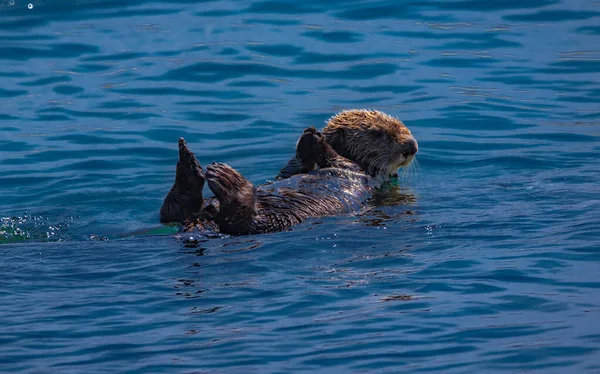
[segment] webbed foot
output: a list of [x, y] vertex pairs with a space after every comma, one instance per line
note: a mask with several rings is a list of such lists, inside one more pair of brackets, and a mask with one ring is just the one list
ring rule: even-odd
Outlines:
[[213, 163], [207, 166], [206, 178], [210, 188], [220, 202], [219, 211], [217, 215], [217, 220], [221, 229], [225, 232], [234, 234], [240, 232], [246, 232], [253, 219], [256, 214], [256, 189], [254, 185], [237, 171], [228, 165], [221, 163]]
[[194, 214], [201, 210], [203, 203], [202, 191], [205, 183], [205, 177], [203, 169], [193, 153], [188, 148], [184, 138], [179, 138], [179, 158], [176, 169], [176, 176], [174, 184], [165, 198], [162, 206], [160, 210], [160, 220], [163, 223], [178, 222], [183, 222]]

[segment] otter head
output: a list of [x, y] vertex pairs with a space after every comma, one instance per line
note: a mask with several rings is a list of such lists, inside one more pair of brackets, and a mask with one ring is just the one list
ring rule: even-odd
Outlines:
[[337, 153], [355, 162], [371, 176], [388, 178], [397, 175], [397, 170], [410, 164], [418, 150], [418, 144], [407, 127], [399, 120], [379, 111], [369, 110], [347, 110], [339, 113], [330, 119], [322, 132], [327, 141]]

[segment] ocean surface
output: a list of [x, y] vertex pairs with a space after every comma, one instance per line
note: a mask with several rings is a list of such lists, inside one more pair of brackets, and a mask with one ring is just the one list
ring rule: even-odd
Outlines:
[[[517, 373], [600, 373], [600, 3], [596, 1], [523, 0], [359, 1], [310, 0], [299, 2], [276, 0], [228, 1], [96, 0], [0, 1], [0, 373], [364, 373], [368, 372]], [[416, 161], [365, 211], [350, 215], [310, 220], [286, 232], [264, 235], [214, 238], [191, 242], [157, 221], [159, 208], [174, 179], [178, 137], [183, 136], [203, 165], [216, 161], [231, 164], [257, 185], [273, 178], [294, 153], [295, 141], [307, 125], [322, 128], [329, 116], [348, 108], [375, 108], [402, 119], [420, 143]]]

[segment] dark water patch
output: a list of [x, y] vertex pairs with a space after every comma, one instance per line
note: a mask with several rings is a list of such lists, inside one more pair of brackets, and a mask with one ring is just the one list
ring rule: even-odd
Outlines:
[[26, 95], [28, 92], [24, 90], [11, 90], [0, 88], [0, 98], [9, 98]]
[[234, 87], [277, 87], [278, 85], [270, 81], [244, 81], [230, 82], [226, 84], [227, 86]]
[[478, 79], [484, 81], [486, 80], [495, 82], [506, 82], [507, 84], [528, 85], [536, 85], [536, 88], [552, 89], [563, 92], [574, 92], [583, 87], [589, 86], [589, 81], [575, 79], [575, 76], [568, 80], [560, 79], [540, 79], [540, 77], [535, 77], [537, 72], [531, 69], [519, 68], [520, 69], [500, 70], [496, 70], [489, 72], [487, 79], [482, 78]]
[[558, 311], [564, 311], [568, 309], [565, 305], [562, 305], [541, 297], [536, 297], [523, 295], [515, 296], [502, 296], [495, 298], [502, 301], [502, 302], [494, 306], [499, 310], [505, 310], [509, 311], [520, 310], [536, 310], [543, 313], [552, 313]]
[[66, 95], [72, 95], [83, 92], [85, 90], [81, 87], [70, 85], [66, 85], [62, 85], [54, 86], [53, 91], [59, 94]]
[[515, 37], [520, 35], [513, 32], [491, 32], [487, 31], [481, 32], [473, 32], [469, 33], [435, 29], [429, 29], [426, 31], [382, 31], [381, 34], [391, 36], [405, 40], [410, 40], [415, 38], [424, 39], [441, 40], [452, 39], [455, 41], [442, 43], [438, 45], [428, 46], [427, 49], [432, 50], [463, 50], [467, 51], [491, 49], [496, 48], [513, 48], [522, 46], [522, 44], [516, 41], [508, 40], [498, 36]]
[[600, 112], [591, 111], [588, 113], [577, 113], [574, 117], [582, 119], [593, 119], [600, 118]]
[[99, 52], [99, 48], [93, 45], [77, 43], [61, 43], [57, 44], [44, 45], [37, 48], [12, 46], [6, 47], [3, 48], [3, 52], [0, 57], [0, 60], [5, 60], [24, 61], [36, 58], [65, 59], [78, 57], [85, 54], [95, 53]]
[[[1, 113], [0, 114], [0, 120], [15, 120], [19, 118], [7, 114]], [[0, 130], [5, 131], [18, 131], [18, 128], [12, 127], [2, 127]]]
[[519, 123], [504, 117], [488, 115], [479, 115], [475, 118], [467, 112], [455, 109], [452, 105], [448, 105], [443, 111], [454, 114], [448, 115], [435, 121], [427, 120], [415, 120], [411, 121], [411, 126], [418, 127], [438, 127], [442, 122], [444, 127], [456, 130], [489, 131], [511, 131], [530, 128], [536, 126], [529, 124]]
[[240, 11], [236, 9], [237, 10], [235, 10], [214, 9], [216, 10], [210, 10], [201, 12], [197, 12], [193, 14], [196, 16], [203, 17], [225, 17], [235, 15], [240, 13]]
[[300, 25], [302, 22], [296, 19], [269, 19], [252, 17], [243, 21], [246, 24], [263, 24], [277, 26], [287, 26]]
[[90, 145], [103, 144], [122, 144], [134, 142], [138, 142], [130, 139], [122, 139], [112, 138], [104, 136], [98, 136], [83, 134], [72, 134], [68, 135], [54, 136], [48, 137], [48, 140], [53, 141], [62, 141], [67, 142], [70, 144]]
[[120, 170], [128, 168], [135, 168], [140, 165], [133, 161], [126, 161], [97, 159], [92, 159], [90, 160], [70, 163], [67, 168], [59, 168], [56, 170], [83, 171], [87, 171], [92, 170], [97, 172], [100, 171], [109, 171]]
[[[174, 146], [176, 145], [179, 137], [184, 137], [190, 148], [194, 142], [200, 142], [206, 139], [210, 135], [203, 132], [194, 132], [187, 128], [179, 128], [175, 126], [171, 127], [158, 127], [139, 134], [152, 141], [167, 143], [173, 145], [173, 152], [172, 156], [175, 157], [177, 153]], [[165, 136], [165, 134], [173, 134], [170, 136]], [[134, 134], [138, 136], [138, 133]]]
[[97, 105], [97, 108], [106, 109], [114, 109], [135, 108], [152, 108], [154, 105], [147, 104], [131, 99], [122, 99], [124, 98], [118, 100], [110, 101], [103, 102]]
[[309, 52], [304, 52], [299, 56], [294, 59], [294, 64], [320, 64], [343, 62], [347, 62], [362, 61], [366, 59], [372, 58], [379, 59], [388, 59], [392, 57], [400, 57], [399, 55], [383, 53], [374, 55], [372, 54], [368, 55], [343, 54], [324, 54]]
[[57, 38], [56, 36], [50, 35], [40, 35], [28, 34], [24, 35], [23, 34], [19, 35], [0, 35], [0, 40], [3, 41], [41, 41], [56, 40]]
[[51, 113], [62, 113], [68, 116], [83, 118], [100, 118], [117, 120], [126, 118], [132, 120], [154, 118], [161, 118], [159, 114], [137, 111], [139, 112], [121, 111], [94, 111], [90, 110], [86, 111], [80, 111], [57, 107], [58, 108], [51, 108], [39, 110], [40, 115]]
[[302, 35], [311, 38], [319, 40], [324, 42], [331, 43], [354, 43], [362, 41], [364, 38], [362, 34], [356, 32], [344, 31], [334, 31], [328, 32], [321, 30], [312, 30], [303, 33]]
[[111, 91], [123, 94], [138, 95], [149, 95], [153, 96], [172, 95], [190, 96], [207, 97], [211, 97], [225, 99], [244, 99], [253, 97], [252, 95], [246, 94], [240, 91], [228, 91], [220, 90], [216, 91], [212, 90], [189, 90], [170, 87], [148, 87], [146, 88], [113, 88]]
[[492, 42], [499, 36], [520, 36], [521, 34], [508, 30], [473, 32], [458, 32], [453, 29], [449, 29], [429, 27], [423, 31], [404, 30], [402, 31], [381, 31], [379, 34], [402, 38], [409, 40], [412, 39], [427, 39], [438, 40], [453, 39], [457, 41], [467, 41], [484, 43], [488, 42]]
[[[18, 30], [38, 28], [53, 23], [63, 22], [105, 19], [134, 17], [155, 16], [175, 14], [180, 11], [176, 9], [122, 9], [118, 11], [110, 11], [111, 6], [107, 4], [101, 11], [86, 13], [83, 8], [78, 8], [78, 12], [73, 12], [71, 4], [67, 5], [67, 9], [62, 13], [57, 10], [62, 8], [60, 3], [55, 2], [50, 6], [45, 6], [38, 4], [34, 7], [35, 13], [25, 10], [30, 14], [22, 13], [26, 17], [14, 17], [18, 19], [2, 22], [0, 22], [0, 29], [9, 30], [13, 31]], [[42, 14], [43, 10], [47, 14]]]
[[[475, 110], [479, 110], [483, 112], [487, 111], [490, 112], [501, 112], [509, 109], [516, 113], [536, 113], [540, 115], [548, 111], [551, 107], [547, 106], [525, 105], [517, 103], [504, 102], [500, 100], [490, 99], [484, 102], [466, 102], [461, 105], [453, 105], [452, 110], [459, 112], [467, 112]], [[462, 94], [469, 96], [472, 94], [465, 90]]]
[[20, 141], [1, 141], [0, 139], [0, 152], [23, 152], [32, 149], [32, 148], [28, 143]]
[[296, 56], [302, 53], [304, 49], [300, 47], [293, 46], [293, 45], [282, 44], [280, 45], [251, 45], [246, 47], [246, 49], [256, 52], [268, 55], [282, 57], [287, 57]]
[[[158, 51], [154, 53], [156, 57], [157, 56], [166, 57], [171, 57], [180, 55], [182, 52], [183, 51], [179, 51], [175, 50], [177, 51]], [[144, 66], [153, 66], [153, 64], [151, 62], [147, 61], [143, 61], [139, 63]]]
[[284, 68], [279, 66], [253, 62], [228, 63], [206, 62], [191, 65], [181, 68], [172, 70], [161, 76], [142, 79], [157, 81], [192, 81], [214, 83], [221, 82], [230, 79], [256, 75], [288, 78], [305, 78], [310, 77], [314, 79], [336, 78], [371, 79], [381, 76], [392, 74], [400, 69], [396, 64], [379, 62], [370, 64], [355, 64], [348, 67], [343, 70], [323, 71], [319, 70], [305, 70]]
[[424, 64], [434, 67], [457, 68], [465, 69], [482, 68], [488, 68], [490, 65], [499, 63], [499, 60], [490, 58], [479, 57], [466, 58], [454, 57], [448, 57], [431, 59]]
[[371, 104], [374, 104], [379, 103], [386, 100], [390, 100], [394, 98], [390, 96], [382, 96], [378, 97], [366, 98], [358, 100], [354, 99], [352, 100], [336, 99], [338, 100], [332, 99], [332, 103], [347, 106], [355, 106], [360, 105], [367, 106]]
[[36, 161], [43, 162], [49, 162], [67, 160], [74, 158], [82, 160], [88, 159], [94, 157], [100, 157], [120, 156], [127, 153], [133, 154], [137, 157], [152, 159], [168, 159], [173, 155], [171, 150], [157, 147], [120, 147], [113, 149], [93, 149], [71, 150], [41, 150], [35, 153], [31, 153], [24, 155], [25, 160], [4, 160], [4, 163], [10, 164], [15, 163], [28, 163]]
[[337, 12], [333, 15], [337, 18], [346, 20], [357, 21], [371, 20], [395, 18], [398, 19], [409, 19], [416, 18], [418, 15], [414, 13], [415, 7], [412, 7], [413, 4], [396, 4], [386, 1], [382, 1], [378, 5], [366, 6], [359, 6]]
[[545, 10], [534, 13], [509, 15], [503, 17], [505, 19], [510, 21], [531, 22], [554, 22], [578, 20], [582, 20], [600, 16], [600, 12], [577, 11], [573, 10]]
[[[230, 107], [231, 103], [226, 101], [206, 100], [195, 100], [191, 101], [179, 101], [175, 103], [178, 105], [191, 106], [195, 107], [202, 106], [226, 107]], [[237, 106], [252, 106], [250, 107], [265, 105], [272, 105], [274, 101], [261, 101], [255, 99], [251, 100], [244, 100], [246, 101], [237, 100], [236, 103]]]
[[124, 52], [122, 53], [114, 54], [110, 55], [94, 56], [86, 57], [81, 59], [82, 61], [91, 62], [96, 62], [119, 61], [123, 61], [143, 58], [149, 55], [145, 53], [135, 52]]
[[67, 75], [63, 75], [61, 76], [57, 76], [37, 79], [33, 81], [19, 83], [20, 85], [29, 87], [42, 86], [60, 83], [67, 83], [72, 81], [71, 77]]
[[71, 121], [74, 119], [66, 115], [58, 114], [39, 114], [35, 117], [37, 121]]
[[228, 56], [236, 55], [240, 53], [240, 51], [234, 48], [228, 47], [226, 48], [224, 48], [218, 53], [219, 55]]
[[30, 18], [26, 19], [16, 19], [5, 21], [0, 22], [0, 30], [10, 31], [14, 31], [26, 29], [30, 29], [41, 26], [46, 25], [49, 21], [48, 19], [38, 18]]
[[23, 72], [14, 71], [12, 72], [0, 72], [0, 77], [22, 78], [32, 77], [32, 74]]
[[308, 2], [300, 3], [294, 3], [292, 4], [288, 2], [276, 0], [268, 0], [266, 1], [255, 1], [248, 8], [244, 10], [244, 13], [274, 14], [299, 14], [314, 13], [320, 11], [320, 8], [317, 4]]
[[[326, 122], [334, 115], [334, 113], [328, 112], [299, 112], [294, 114], [294, 118], [296, 123], [320, 124], [324, 127]], [[321, 128], [321, 125], [316, 127]]]
[[489, 12], [502, 10], [503, 11], [513, 9], [517, 10], [531, 8], [538, 8], [557, 4], [560, 2], [556, 0], [530, 0], [526, 1], [512, 0], [506, 0], [501, 3], [490, 2], [483, 0], [465, 0], [463, 1], [451, 1], [434, 4], [437, 9], [451, 10], [456, 10], [479, 11]]
[[415, 103], [419, 103], [433, 101], [439, 100], [444, 98], [445, 97], [437, 96], [428, 96], [424, 95], [424, 96], [406, 100], [403, 100], [403, 103], [410, 104]]
[[243, 121], [253, 117], [244, 114], [234, 113], [223, 113], [207, 112], [191, 111], [180, 113], [190, 120], [199, 121], [222, 122], [234, 122]]
[[575, 33], [576, 32], [583, 34], [592, 35], [600, 35], [600, 26], [583, 26], [575, 29]]
[[549, 68], [544, 68], [536, 69], [533, 71], [537, 73], [552, 74], [568, 74], [572, 73], [577, 74], [591, 73], [595, 73], [600, 72], [600, 67], [597, 61], [593, 60], [582, 60], [572, 59], [570, 60], [565, 60], [551, 63]]
[[81, 73], [96, 73], [106, 71], [111, 69], [112, 67], [111, 65], [103, 64], [79, 64], [74, 70], [74, 72]]
[[428, 48], [427, 49], [449, 51], [447, 50], [457, 51], [455, 50], [464, 51], [483, 50], [487, 49], [500, 48], [509, 48], [520, 47], [522, 44], [515, 42], [506, 40], [498, 38], [489, 38], [491, 39], [486, 41], [472, 42], [465, 41], [459, 42], [451, 42]]
[[582, 95], [574, 96], [563, 96], [558, 98], [559, 101], [578, 103], [597, 103], [600, 101], [600, 97], [590, 97], [590, 95], [586, 95], [585, 93], [582, 93]]
[[575, 357], [587, 355], [595, 352], [597, 349], [562, 345], [554, 346], [538, 347], [534, 346], [530, 347], [515, 347], [519, 349], [512, 349], [501, 351], [489, 356], [504, 356], [491, 361], [505, 367], [517, 367], [530, 369], [539, 368], [559, 367], [561, 366], [572, 365], [572, 361], [565, 361], [557, 363], [550, 363], [546, 365], [542, 365], [528, 364], [537, 361], [542, 357], [551, 357], [555, 358], [566, 357]]

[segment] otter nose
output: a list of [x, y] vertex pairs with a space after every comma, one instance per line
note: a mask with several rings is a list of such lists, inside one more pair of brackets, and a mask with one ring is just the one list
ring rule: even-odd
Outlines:
[[418, 151], [418, 146], [417, 142], [414, 138], [410, 138], [405, 144], [407, 149], [403, 152], [403, 157], [407, 158], [417, 153]]

